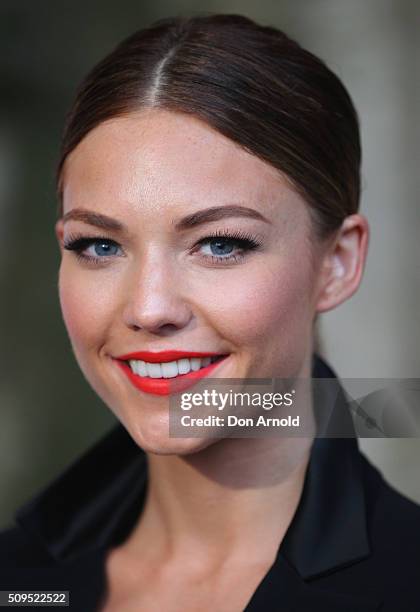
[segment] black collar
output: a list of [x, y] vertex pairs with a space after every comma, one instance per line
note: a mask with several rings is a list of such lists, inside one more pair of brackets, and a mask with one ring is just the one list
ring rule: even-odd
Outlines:
[[[59, 563], [76, 560], [83, 554], [118, 544], [129, 534], [143, 507], [147, 483], [147, 456], [135, 443], [121, 424], [117, 425], [89, 450], [72, 464], [44, 490], [17, 511], [16, 522], [40, 541], [49, 554]], [[285, 560], [294, 567], [303, 579], [309, 579], [344, 565], [348, 565], [369, 555], [365, 500], [361, 471], [360, 456], [351, 417], [337, 378], [338, 392], [335, 403], [325, 397], [319, 402], [318, 425], [327, 437], [315, 438], [299, 506], [279, 549], [278, 562]], [[314, 354], [313, 378], [336, 378], [335, 374], [321, 358]], [[328, 437], [328, 430], [341, 432], [342, 439]]]

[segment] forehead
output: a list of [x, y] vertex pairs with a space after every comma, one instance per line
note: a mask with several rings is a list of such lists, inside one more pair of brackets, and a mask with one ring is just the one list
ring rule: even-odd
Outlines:
[[63, 176], [63, 212], [76, 206], [102, 207], [106, 205], [115, 209], [141, 202], [142, 207], [168, 204], [172, 206], [193, 205], [198, 206], [220, 204], [227, 200], [232, 201], [254, 203], [258, 206], [264, 206], [266, 214], [275, 214], [279, 201], [296, 203], [300, 198], [288, 181], [277, 169], [253, 155], [200, 120], [189, 115], [161, 110], [151, 109], [105, 121], [88, 133], [66, 160]]

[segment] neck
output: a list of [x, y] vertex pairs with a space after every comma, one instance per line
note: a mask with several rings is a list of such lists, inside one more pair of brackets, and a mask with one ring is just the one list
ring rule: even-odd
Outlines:
[[249, 557], [250, 550], [256, 563], [274, 559], [278, 548], [292, 520], [300, 499], [310, 455], [313, 437], [266, 437], [262, 438], [224, 438], [197, 452], [186, 455], [148, 455], [149, 481], [145, 506], [139, 521], [126, 543], [133, 554], [153, 549], [157, 556], [168, 558], [176, 556], [199, 559], [206, 563], [218, 563], [227, 559]]

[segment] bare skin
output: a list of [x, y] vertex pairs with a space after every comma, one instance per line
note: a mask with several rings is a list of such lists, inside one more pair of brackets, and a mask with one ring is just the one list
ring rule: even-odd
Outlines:
[[[102, 612], [149, 610], [173, 612], [207, 610], [231, 612], [244, 610], [249, 601], [274, 562], [281, 543], [298, 505], [301, 493], [309, 455], [300, 445], [302, 454], [297, 465], [284, 475], [284, 464], [279, 471], [284, 477], [275, 485], [260, 487], [254, 482], [254, 487], [237, 490], [215, 485], [204, 476], [182, 466], [162, 464], [159, 457], [151, 457], [151, 484], [142, 516], [135, 529], [125, 543], [109, 552], [106, 563], [108, 591]], [[245, 447], [264, 465], [264, 455], [271, 456], [266, 441], [257, 448], [254, 439], [235, 440]], [[222, 456], [223, 449], [215, 449], [216, 444], [201, 452], [209, 460]], [[194, 480], [194, 501], [183, 502]], [[186, 470], [187, 478], [183, 483], [179, 479]], [[277, 504], [277, 513], [273, 513], [273, 507]], [[245, 457], [241, 466], [246, 469]]]
[[[299, 503], [313, 437], [292, 438], [177, 438], [168, 436], [168, 399], [135, 389], [115, 364], [114, 356], [138, 350], [159, 351], [174, 349], [229, 354], [214, 372], [214, 378], [310, 377], [314, 316], [337, 306], [356, 292], [363, 272], [368, 240], [368, 224], [362, 215], [350, 215], [328, 243], [315, 242], [307, 204], [280, 172], [244, 150], [194, 117], [153, 109], [104, 122], [85, 136], [65, 162], [63, 182], [63, 214], [83, 208], [116, 219], [126, 227], [126, 232], [106, 231], [106, 235], [120, 249], [97, 264], [79, 259], [63, 245], [73, 235], [104, 237], [104, 232], [77, 219], [58, 220], [56, 232], [62, 255], [59, 284], [62, 313], [76, 359], [88, 382], [125, 427], [137, 444], [147, 453], [149, 464], [149, 489], [144, 511], [126, 541], [107, 555], [106, 568], [109, 590], [102, 612], [224, 610], [243, 610], [271, 566]], [[197, 249], [197, 244], [214, 230], [231, 233], [237, 229], [256, 238], [259, 246], [227, 262], [209, 256], [209, 239]], [[228, 207], [234, 203], [254, 209], [265, 220], [235, 215], [178, 232], [174, 229], [180, 218], [214, 207]], [[311, 431], [312, 407], [309, 402], [304, 413]], [[93, 244], [84, 250], [99, 258]]]

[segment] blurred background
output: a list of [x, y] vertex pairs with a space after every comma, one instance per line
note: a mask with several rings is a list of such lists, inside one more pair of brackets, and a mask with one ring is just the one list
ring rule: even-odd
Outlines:
[[[92, 0], [21, 2], [2, 0], [0, 9], [0, 234], [3, 250], [0, 259], [0, 332], [1, 346], [0, 409], [0, 529], [11, 522], [14, 511], [116, 422], [107, 407], [97, 398], [84, 379], [74, 359], [60, 313], [57, 292], [59, 252], [54, 233], [55, 214], [54, 171], [64, 117], [77, 85], [86, 72], [124, 37], [162, 17], [197, 14], [201, 11], [245, 14], [263, 24], [277, 26], [327, 62], [348, 88], [360, 115], [364, 156], [362, 211], [370, 220], [372, 234], [367, 268], [361, 289], [350, 301], [321, 318], [322, 351], [340, 377], [420, 378], [420, 284], [419, 143], [420, 139], [419, 52], [420, 3], [413, 0], [261, 0], [257, 2], [221, 0], [198, 3], [191, 0], [155, 0], [151, 2]], [[359, 445], [395, 487], [420, 502], [420, 439], [363, 439]]]

